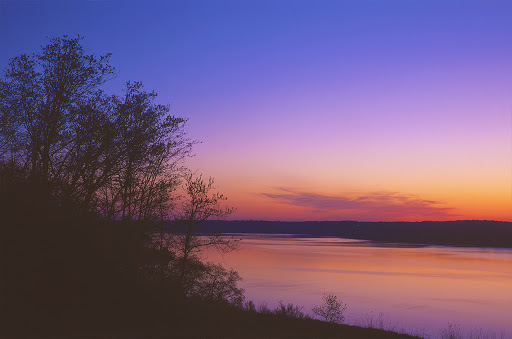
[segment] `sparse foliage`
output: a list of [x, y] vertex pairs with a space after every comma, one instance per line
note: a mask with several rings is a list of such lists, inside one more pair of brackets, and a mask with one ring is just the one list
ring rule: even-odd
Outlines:
[[0, 161], [3, 167], [15, 167], [21, 170], [26, 179], [40, 184], [48, 197], [61, 205], [75, 206], [83, 214], [92, 212], [107, 220], [142, 221], [161, 217], [168, 211], [172, 201], [172, 193], [178, 186], [179, 163], [190, 153], [193, 142], [186, 138], [184, 131], [185, 120], [171, 115], [168, 106], [155, 104], [156, 93], [144, 91], [141, 82], [127, 83], [124, 97], [106, 95], [99, 87], [114, 76], [114, 69], [109, 63], [110, 53], [99, 57], [87, 53], [81, 43], [82, 37], [72, 38], [64, 37], [54, 39], [39, 52], [30, 56], [22, 55], [11, 60], [0, 82]]
[[[81, 37], [71, 38], [66, 36], [53, 39], [36, 54], [22, 55], [11, 60], [0, 80], [0, 194], [5, 181], [27, 184], [34, 193], [34, 203], [40, 211], [64, 211], [73, 216], [68, 220], [101, 220], [97, 224], [115, 225], [117, 230], [125, 229], [118, 237], [125, 256], [130, 252], [130, 259], [120, 260], [118, 270], [157, 284], [171, 283], [186, 295], [197, 295], [210, 300], [221, 300], [240, 305], [243, 301], [243, 290], [236, 286], [241, 279], [238, 273], [201, 260], [200, 253], [203, 248], [214, 247], [223, 252], [236, 249], [236, 241], [226, 238], [215, 232], [203, 237], [201, 232], [205, 222], [212, 218], [223, 218], [233, 213], [234, 209], [221, 205], [226, 199], [222, 194], [213, 192], [213, 179], [205, 180], [186, 171], [182, 162], [191, 152], [194, 142], [187, 138], [184, 128], [187, 120], [170, 114], [170, 107], [156, 103], [157, 93], [145, 91], [141, 82], [127, 82], [123, 95], [106, 95], [100, 86], [115, 76], [115, 70], [109, 63], [110, 54], [99, 56], [86, 52]], [[138, 225], [155, 226], [157, 221], [162, 228], [150, 236]], [[171, 232], [162, 226], [173, 219]]]
[[179, 175], [183, 169], [179, 165], [185, 157], [190, 153], [193, 142], [187, 139], [183, 129], [186, 120], [169, 115], [169, 107], [155, 104], [156, 93], [143, 91], [141, 83], [128, 83], [124, 99], [115, 98], [116, 103], [115, 120], [114, 124], [118, 129], [115, 135], [117, 149], [115, 170], [105, 183], [98, 197], [98, 207], [105, 216], [112, 220], [138, 221], [155, 220], [166, 218], [171, 208], [175, 192], [179, 185]]
[[245, 302], [243, 306], [243, 309], [250, 312], [256, 312], [256, 307], [253, 301], [251, 300], [249, 300]]
[[341, 300], [338, 300], [337, 296], [329, 294], [330, 295], [324, 295], [322, 299], [323, 301], [322, 305], [316, 306], [312, 309], [313, 313], [323, 320], [327, 322], [340, 324], [343, 323], [345, 318], [344, 313], [347, 307]]
[[238, 241], [232, 237], [223, 236], [220, 232], [205, 229], [207, 221], [213, 218], [225, 218], [234, 212], [234, 208], [222, 206], [222, 203], [227, 200], [226, 196], [214, 191], [214, 180], [211, 178], [206, 182], [201, 175], [196, 176], [192, 173], [185, 175], [184, 186], [184, 194], [181, 200], [181, 208], [176, 212], [174, 221], [172, 226], [170, 242], [175, 252], [178, 264], [178, 274], [185, 290], [189, 290], [194, 283], [197, 272], [195, 263], [199, 260], [200, 251], [212, 246], [221, 252], [228, 252], [237, 249]]
[[296, 318], [301, 319], [308, 318], [310, 317], [302, 312], [303, 306], [293, 305], [293, 303], [289, 303], [285, 305], [280, 299], [278, 302], [278, 306], [274, 311], [275, 314], [288, 317]]
[[266, 302], [262, 302], [264, 303], [260, 303], [257, 309], [257, 312], [264, 314], [271, 314], [272, 312], [272, 310], [271, 310]]
[[464, 338], [462, 332], [460, 323], [456, 322], [452, 323], [449, 323], [447, 329], [443, 329], [440, 333], [440, 338], [443, 339], [460, 339]]
[[110, 54], [97, 57], [86, 53], [80, 42], [81, 38], [69, 38], [65, 36], [53, 40], [39, 52], [30, 56], [25, 54], [11, 60], [0, 83], [0, 153], [3, 161], [14, 162], [33, 176], [37, 176], [42, 182], [47, 182], [58, 173], [67, 157], [65, 155], [72, 147], [77, 137], [73, 132], [73, 123], [76, 117], [74, 112], [84, 103], [98, 96], [98, 87], [114, 75], [114, 68], [109, 65]]
[[208, 301], [223, 302], [227, 302], [241, 307], [243, 305], [244, 297], [244, 290], [236, 286], [242, 279], [238, 273], [232, 269], [228, 270], [218, 264], [208, 263], [204, 265], [203, 269], [199, 271], [199, 275], [189, 292], [190, 294], [200, 296]]

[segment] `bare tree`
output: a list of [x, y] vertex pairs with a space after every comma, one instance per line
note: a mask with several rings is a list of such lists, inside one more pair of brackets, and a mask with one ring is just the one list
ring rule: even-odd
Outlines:
[[31, 56], [23, 55], [12, 59], [0, 82], [0, 160], [5, 168], [8, 163], [21, 169], [32, 180], [42, 183], [47, 194], [62, 204], [78, 207], [82, 213], [94, 212], [109, 220], [141, 221], [154, 220], [170, 208], [174, 190], [178, 187], [178, 175], [181, 169], [180, 164], [185, 157], [190, 154], [193, 142], [188, 139], [184, 131], [185, 119], [169, 114], [169, 106], [155, 104], [156, 93], [144, 91], [141, 82], [127, 83], [124, 97], [108, 96], [99, 89], [101, 85], [114, 76], [114, 68], [109, 65], [110, 53], [99, 57], [85, 52], [81, 43], [82, 37], [72, 38], [64, 37], [52, 40], [37, 53]]
[[114, 124], [117, 130], [115, 134], [117, 151], [116, 161], [117, 167], [99, 196], [101, 210], [111, 220], [140, 221], [160, 219], [164, 210], [170, 210], [174, 190], [179, 186], [178, 177], [183, 169], [180, 165], [185, 157], [190, 154], [194, 142], [189, 140], [184, 132], [185, 119], [175, 117], [169, 114], [169, 107], [155, 104], [156, 93], [144, 91], [141, 83], [127, 83], [125, 98], [116, 98], [116, 106], [114, 110]]
[[242, 279], [238, 273], [232, 269], [228, 270], [219, 264], [207, 263], [200, 269], [195, 282], [189, 292], [190, 294], [199, 296], [209, 301], [219, 302], [222, 301], [227, 302], [242, 307], [244, 299], [244, 289], [238, 287], [237, 285]]
[[214, 247], [221, 252], [228, 252], [237, 249], [238, 245], [238, 241], [232, 237], [223, 236], [218, 230], [207, 229], [207, 221], [211, 219], [222, 219], [227, 217], [233, 213], [235, 209], [221, 204], [228, 199], [223, 195], [215, 191], [214, 180], [210, 177], [207, 182], [201, 175], [196, 176], [192, 173], [188, 173], [184, 179], [184, 192], [180, 208], [176, 211], [173, 224], [171, 240], [172, 246], [176, 254], [178, 268], [177, 273], [182, 283], [185, 290], [189, 290], [194, 283], [194, 277], [197, 272], [197, 265], [193, 264], [198, 261], [199, 256], [202, 250], [210, 247]]
[[71, 122], [74, 116], [72, 112], [80, 103], [80, 101], [95, 95], [98, 87], [114, 75], [114, 68], [109, 65], [109, 54], [98, 57], [92, 54], [87, 54], [80, 43], [81, 37], [71, 38], [55, 38], [39, 52], [30, 56], [25, 54], [11, 60], [0, 83], [0, 112], [1, 130], [0, 153], [3, 159], [19, 163], [34, 177], [38, 176], [45, 184], [51, 180], [53, 168], [59, 168], [61, 155], [75, 139], [70, 132]]
[[[81, 43], [82, 37], [72, 38], [66, 36], [53, 39], [37, 53], [31, 56], [22, 55], [11, 60], [0, 81], [0, 190], [4, 181], [14, 179], [33, 184], [41, 210], [50, 210], [44, 204], [64, 211], [73, 210], [69, 215], [79, 216], [86, 220], [98, 218], [108, 221], [108, 225], [123, 224], [128, 243], [131, 228], [138, 237], [131, 253], [152, 253], [156, 255], [148, 260], [132, 260], [133, 272], [161, 279], [174, 280], [189, 294], [196, 294], [212, 300], [221, 299], [239, 304], [244, 291], [235, 286], [240, 279], [237, 273], [201, 260], [200, 251], [205, 248], [214, 247], [223, 252], [235, 249], [238, 243], [233, 239], [224, 237], [218, 232], [203, 233], [207, 220], [225, 218], [235, 211], [222, 205], [226, 199], [222, 194], [214, 192], [213, 179], [205, 180], [186, 171], [182, 162], [191, 153], [193, 144], [184, 131], [186, 120], [171, 114], [168, 106], [156, 104], [156, 92], [145, 91], [141, 82], [127, 82], [123, 96], [105, 94], [100, 86], [115, 75], [114, 69], [109, 63], [110, 54], [99, 56], [87, 53]], [[162, 227], [168, 220], [173, 220], [171, 233], [161, 229], [158, 239], [152, 242], [147, 240], [149, 232], [131, 224], [142, 222], [147, 225], [155, 225], [158, 220]]]
[[337, 296], [329, 294], [330, 295], [324, 295], [322, 299], [323, 301], [322, 305], [315, 306], [312, 310], [314, 314], [318, 316], [323, 320], [327, 322], [340, 324], [343, 323], [345, 318], [344, 312], [348, 306], [341, 301], [342, 300], [338, 300]]

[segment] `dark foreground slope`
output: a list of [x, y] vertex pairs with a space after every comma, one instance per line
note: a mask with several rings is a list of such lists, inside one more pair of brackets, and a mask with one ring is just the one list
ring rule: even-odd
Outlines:
[[165, 258], [148, 246], [148, 234], [140, 227], [129, 224], [103, 222], [92, 216], [79, 216], [72, 207], [67, 209], [48, 200], [44, 190], [33, 184], [0, 185], [0, 338], [165, 338], [188, 337], [341, 337], [351, 338], [404, 337], [393, 333], [347, 326], [338, 326], [321, 322], [246, 311], [224, 302], [210, 303], [203, 299], [187, 297], [173, 279], [152, 274]]
[[156, 314], [150, 309], [146, 310], [151, 316], [144, 316], [139, 313], [139, 319], [128, 318], [123, 322], [116, 320], [99, 328], [95, 323], [83, 321], [79, 327], [75, 322], [72, 327], [67, 321], [62, 323], [58, 326], [42, 326], [38, 328], [27, 327], [11, 328], [7, 337], [28, 338], [36, 337], [61, 338], [195, 338], [324, 338], [412, 338], [412, 336], [382, 330], [344, 325], [338, 325], [311, 319], [300, 319], [272, 314], [265, 314], [252, 311], [243, 311], [228, 305], [218, 305], [189, 301], [178, 309], [176, 304], [165, 312]]
[[315, 236], [327, 236], [387, 242], [457, 246], [501, 247], [512, 248], [512, 222], [488, 221], [457, 221], [437, 222], [433, 221], [417, 222], [362, 222], [350, 221], [328, 222], [280, 222], [258, 221], [213, 221], [209, 226], [213, 229], [218, 229], [226, 233], [258, 233], [281, 234], [301, 234]]
[[[191, 306], [175, 320], [180, 320], [180, 324], [174, 323], [170, 326], [159, 327], [152, 331], [147, 328], [132, 333], [147, 337], [186, 337], [251, 338], [330, 338], [410, 338], [410, 336], [387, 331], [344, 325], [338, 325], [310, 319], [300, 319], [272, 314], [264, 314], [255, 312], [243, 311], [231, 308], [227, 309], [217, 305], [202, 305]], [[131, 336], [122, 335], [123, 338]]]

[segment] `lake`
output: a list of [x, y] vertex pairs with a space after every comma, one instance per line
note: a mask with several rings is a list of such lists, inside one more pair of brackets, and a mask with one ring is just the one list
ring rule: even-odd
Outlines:
[[479, 329], [488, 334], [493, 333], [499, 337], [512, 337], [512, 249], [427, 246], [410, 246], [398, 244], [386, 244], [341, 238], [282, 235], [253, 235], [235, 235], [241, 239], [240, 250], [222, 255], [209, 250], [206, 260], [219, 262], [238, 271], [244, 280], [242, 284], [248, 298], [258, 304], [266, 304], [270, 307], [277, 306], [278, 300], [304, 306], [303, 312], [311, 314], [311, 308], [321, 303], [323, 294], [336, 294], [348, 306], [346, 311], [347, 323], [358, 325], [382, 321], [386, 327], [438, 337], [441, 330], [448, 328], [448, 324], [458, 324], [466, 334]]

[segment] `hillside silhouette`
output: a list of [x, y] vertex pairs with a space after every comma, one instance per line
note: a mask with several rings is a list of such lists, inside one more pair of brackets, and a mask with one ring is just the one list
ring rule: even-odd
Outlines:
[[212, 300], [199, 295], [187, 296], [177, 279], [153, 279], [141, 267], [154, 266], [167, 259], [159, 252], [145, 245], [149, 232], [142, 227], [107, 222], [77, 215], [75, 209], [67, 210], [41, 198], [46, 193], [31, 183], [10, 183], [1, 187], [0, 201], [2, 249], [0, 282], [2, 287], [0, 336], [7, 338], [33, 338], [37, 337], [66, 338], [88, 338], [233, 337], [289, 337], [406, 338], [411, 336], [375, 329], [333, 324], [307, 318], [301, 319], [269, 312], [259, 313], [223, 300]]

